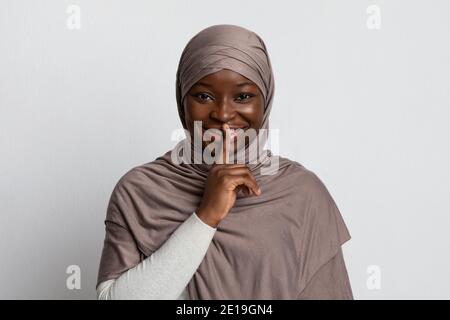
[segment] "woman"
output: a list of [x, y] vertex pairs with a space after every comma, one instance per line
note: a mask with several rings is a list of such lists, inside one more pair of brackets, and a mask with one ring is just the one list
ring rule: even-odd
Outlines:
[[[269, 128], [268, 123], [274, 92], [274, 80], [270, 60], [263, 40], [252, 31], [233, 25], [215, 25], [201, 31], [189, 41], [182, 54], [177, 71], [176, 94], [180, 119], [188, 137], [179, 145], [153, 161], [133, 168], [122, 176], [112, 192], [105, 221], [106, 233], [97, 282], [98, 299], [354, 299], [340, 246], [351, 238], [334, 200], [324, 185], [315, 174], [296, 162], [273, 154], [268, 150], [262, 150], [260, 141], [265, 142], [264, 130]], [[200, 145], [195, 139], [201, 135]]]

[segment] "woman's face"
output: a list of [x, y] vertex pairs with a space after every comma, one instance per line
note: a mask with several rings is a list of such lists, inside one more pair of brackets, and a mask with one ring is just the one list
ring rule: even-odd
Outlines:
[[[184, 107], [186, 123], [191, 136], [194, 137], [194, 121], [202, 121], [202, 136], [205, 131], [213, 128], [221, 130], [224, 123], [228, 124], [230, 128], [243, 129], [245, 133], [249, 128], [254, 129], [257, 135], [262, 124], [264, 112], [264, 98], [258, 86], [247, 78], [236, 72], [226, 69], [224, 69], [204, 77], [194, 84], [185, 96]], [[211, 140], [202, 142], [203, 149], [212, 141]], [[239, 143], [234, 143], [234, 151], [236, 152]], [[244, 145], [249, 145], [246, 141]]]

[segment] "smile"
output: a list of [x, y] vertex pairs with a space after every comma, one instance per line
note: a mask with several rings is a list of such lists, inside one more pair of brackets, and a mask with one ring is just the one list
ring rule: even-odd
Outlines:
[[[250, 126], [246, 126], [242, 127], [230, 127], [229, 131], [228, 129], [230, 139], [231, 138], [237, 138], [239, 135], [244, 133], [249, 127]], [[203, 135], [205, 132], [206, 131], [210, 129], [216, 129], [221, 131], [221, 135], [225, 135], [225, 133], [222, 129], [222, 128], [213, 127], [209, 128], [203, 127], [202, 129], [203, 133], [202, 131]], [[222, 138], [220, 136], [214, 133], [212, 134], [213, 138], [213, 139], [220, 138]]]

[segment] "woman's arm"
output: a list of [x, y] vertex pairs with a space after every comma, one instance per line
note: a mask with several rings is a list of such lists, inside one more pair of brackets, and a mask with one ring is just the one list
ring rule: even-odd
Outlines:
[[150, 300], [163, 299], [177, 299], [190, 280], [200, 264], [204, 257], [217, 228], [212, 227], [201, 220], [195, 212], [180, 225], [160, 248], [154, 252], [147, 258], [131, 269], [121, 274], [118, 278], [104, 281], [97, 286], [97, 299], [102, 300], [131, 299], [146, 299]]

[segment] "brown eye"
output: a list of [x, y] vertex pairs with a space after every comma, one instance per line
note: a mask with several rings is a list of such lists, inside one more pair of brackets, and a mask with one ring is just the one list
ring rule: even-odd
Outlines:
[[194, 96], [198, 98], [202, 101], [208, 101], [208, 99], [209, 99], [213, 100], [212, 99], [208, 94], [204, 93], [199, 93]]
[[236, 101], [243, 102], [250, 99], [250, 98], [254, 96], [251, 94], [245, 93], [242, 93], [240, 94], [239, 95]]

